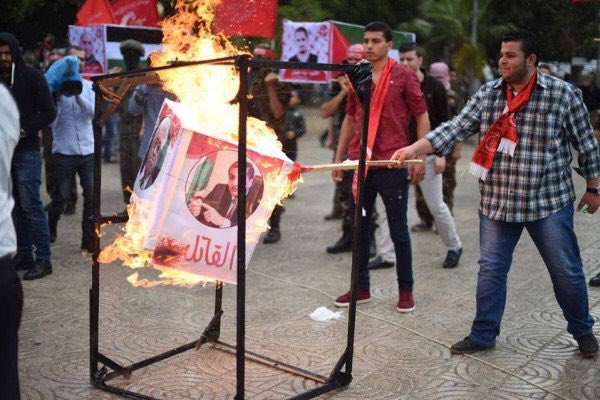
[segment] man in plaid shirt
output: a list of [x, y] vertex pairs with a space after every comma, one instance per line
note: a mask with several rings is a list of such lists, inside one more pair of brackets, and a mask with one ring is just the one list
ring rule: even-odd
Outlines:
[[477, 309], [470, 335], [450, 348], [453, 354], [464, 354], [492, 348], [498, 336], [506, 299], [507, 276], [515, 247], [525, 227], [542, 256], [551, 277], [556, 298], [568, 323], [567, 329], [576, 340], [582, 356], [591, 357], [598, 353], [598, 343], [592, 331], [594, 322], [589, 313], [587, 291], [578, 244], [573, 228], [573, 220], [575, 196], [570, 165], [572, 160], [570, 144], [577, 150], [580, 171], [587, 184], [587, 189], [577, 207], [578, 211], [586, 207], [591, 215], [600, 207], [600, 159], [597, 142], [580, 92], [557, 78], [537, 72], [539, 45], [537, 37], [531, 32], [520, 30], [503, 36], [499, 63], [501, 78], [483, 85], [458, 115], [410, 146], [398, 150], [392, 158], [401, 161], [432, 152], [439, 156], [447, 155], [457, 143], [474, 134], [480, 134], [480, 144], [472, 159], [471, 172], [480, 177], [480, 266], [477, 289]]

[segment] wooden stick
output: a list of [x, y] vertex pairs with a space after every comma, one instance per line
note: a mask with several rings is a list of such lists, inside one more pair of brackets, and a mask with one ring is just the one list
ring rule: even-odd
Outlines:
[[[332, 164], [310, 165], [302, 165], [302, 173], [311, 172], [324, 172], [338, 170], [354, 170], [358, 169], [358, 161], [346, 161], [348, 162], [336, 163]], [[390, 166], [394, 166], [399, 163], [395, 160], [377, 160], [373, 161], [367, 161], [367, 166], [372, 167]], [[404, 160], [402, 163], [404, 168], [405, 167], [412, 164], [419, 164], [423, 162], [421, 159], [416, 159], [412, 160]]]

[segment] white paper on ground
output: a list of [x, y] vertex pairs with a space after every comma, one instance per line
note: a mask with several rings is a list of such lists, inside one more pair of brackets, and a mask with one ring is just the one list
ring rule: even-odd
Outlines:
[[342, 316], [342, 311], [334, 312], [325, 307], [319, 307], [308, 316], [312, 319], [319, 322], [326, 322], [334, 319], [339, 320]]

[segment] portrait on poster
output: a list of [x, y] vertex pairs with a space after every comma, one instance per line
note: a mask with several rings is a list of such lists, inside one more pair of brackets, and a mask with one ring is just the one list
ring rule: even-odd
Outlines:
[[[239, 201], [237, 152], [229, 150], [221, 150], [214, 154], [210, 154], [200, 159], [190, 172], [186, 181], [186, 204], [189, 211], [196, 220], [205, 226], [223, 229], [237, 226], [238, 222], [237, 206]], [[263, 179], [259, 169], [251, 160], [247, 158], [246, 171], [246, 202], [245, 213], [247, 220], [259, 206], [263, 193]]]
[[106, 73], [105, 28], [104, 26], [91, 26], [85, 27], [73, 26], [69, 26], [69, 41], [72, 46], [77, 46], [83, 49], [85, 53], [85, 63], [82, 69], [82, 75], [90, 76], [91, 75], [97, 75]]
[[166, 116], [159, 121], [155, 128], [140, 170], [140, 178], [139, 183], [140, 189], [145, 190], [152, 186], [156, 180], [163, 166], [169, 149], [172, 145], [177, 134], [172, 126], [172, 116]]
[[[237, 280], [237, 233], [242, 220], [238, 219], [238, 208], [242, 194], [238, 185], [239, 171], [237, 142], [227, 135], [204, 133], [204, 129], [188, 119], [180, 118], [194, 110], [183, 105], [169, 100], [165, 100], [156, 123], [149, 147], [136, 181], [134, 192], [144, 213], [145, 234], [143, 247], [152, 254], [152, 263], [158, 266], [174, 269], [235, 284]], [[278, 191], [273, 182], [279, 182], [287, 177], [292, 168], [292, 163], [283, 152], [271, 149], [263, 151], [249, 147], [247, 151], [245, 174], [245, 207], [239, 213], [244, 218], [246, 229], [246, 268], [276, 203], [274, 199]]]
[[[331, 31], [329, 22], [315, 23], [298, 23], [287, 20], [284, 23], [284, 30], [282, 40], [282, 61], [316, 63], [328, 63], [330, 58], [330, 47]], [[300, 82], [326, 82], [329, 72], [310, 70], [289, 70], [281, 70], [281, 79], [285, 81]]]

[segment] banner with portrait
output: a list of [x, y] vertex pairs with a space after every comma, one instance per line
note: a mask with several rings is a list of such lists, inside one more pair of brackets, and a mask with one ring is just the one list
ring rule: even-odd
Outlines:
[[163, 35], [161, 29], [149, 27], [136, 26], [98, 25], [85, 27], [77, 26], [69, 26], [69, 41], [71, 45], [82, 47], [85, 52], [86, 62], [83, 68], [82, 75], [86, 77], [103, 74], [118, 72], [124, 70], [123, 56], [120, 50], [120, 42], [129, 39], [133, 39], [141, 43], [145, 53], [140, 59], [140, 67], [145, 67], [148, 55], [154, 51], [160, 51], [162, 47], [161, 43]]
[[[148, 229], [144, 247], [152, 253], [152, 262], [157, 265], [231, 283], [237, 283], [238, 176], [238, 157], [237, 144], [226, 137], [201, 133], [194, 127], [185, 125], [179, 115], [184, 109], [181, 104], [165, 100], [133, 190], [146, 210]], [[290, 172], [293, 163], [281, 152], [268, 154], [257, 149], [249, 148], [247, 152], [245, 217], [246, 223], [246, 268], [276, 202], [266, 196], [277, 191], [274, 185]]]
[[[329, 63], [331, 50], [331, 31], [332, 25], [330, 21], [316, 23], [310, 22], [293, 22], [289, 20], [284, 20], [283, 24], [282, 47], [281, 61], [296, 61], [312, 63]], [[280, 77], [282, 81], [325, 83], [330, 80], [331, 72], [327, 71], [307, 70], [295, 70], [289, 69], [280, 71]]]
[[105, 26], [103, 25], [85, 27], [77, 26], [69, 26], [69, 41], [72, 46], [77, 46], [83, 49], [85, 53], [85, 63], [82, 69], [82, 76], [88, 76], [99, 75], [107, 73], [106, 65], [105, 32]]
[[[331, 20], [317, 23], [313, 22], [295, 22], [285, 19], [283, 23], [282, 48], [281, 61], [298, 61], [314, 63], [324, 63], [339, 64], [345, 61], [347, 49], [350, 45], [363, 42], [364, 26]], [[334, 79], [339, 73], [310, 70], [288, 70], [280, 70], [280, 81], [304, 83], [326, 83]], [[390, 49], [389, 56], [399, 61], [398, 44], [404, 42], [413, 42], [417, 39], [415, 33], [392, 30], [394, 49]]]

